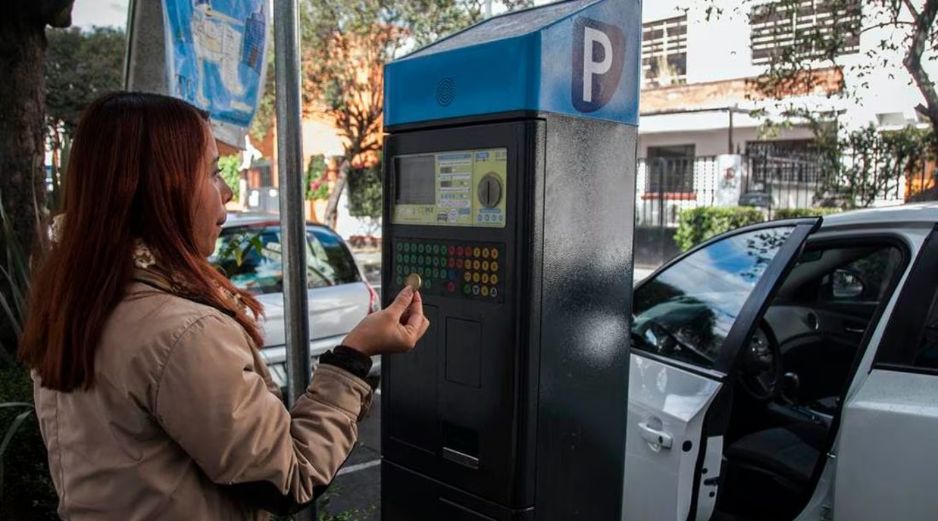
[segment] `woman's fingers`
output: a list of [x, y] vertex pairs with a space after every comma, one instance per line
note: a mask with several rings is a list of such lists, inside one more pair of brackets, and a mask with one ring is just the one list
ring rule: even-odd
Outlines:
[[414, 299], [420, 299], [416, 292], [408, 286], [405, 286], [403, 290], [399, 293], [391, 304], [384, 310], [397, 320], [400, 320], [408, 309]]

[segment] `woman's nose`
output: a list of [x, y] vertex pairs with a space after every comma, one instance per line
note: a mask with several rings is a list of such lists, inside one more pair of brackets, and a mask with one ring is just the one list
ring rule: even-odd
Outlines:
[[229, 186], [227, 182], [223, 182], [222, 195], [223, 202], [226, 204], [233, 199], [233, 189]]

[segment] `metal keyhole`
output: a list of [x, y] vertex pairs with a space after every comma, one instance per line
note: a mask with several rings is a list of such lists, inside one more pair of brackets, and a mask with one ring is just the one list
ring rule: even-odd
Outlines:
[[497, 206], [500, 201], [502, 189], [501, 182], [497, 175], [493, 173], [489, 173], [483, 177], [478, 186], [478, 200], [485, 208], [492, 208]]

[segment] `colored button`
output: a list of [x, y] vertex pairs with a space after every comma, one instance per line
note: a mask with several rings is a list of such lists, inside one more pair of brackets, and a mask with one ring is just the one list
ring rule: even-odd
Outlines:
[[482, 296], [486, 296], [486, 298], [489, 294], [489, 287], [487, 286], [482, 286], [481, 291]]
[[481, 262], [477, 259], [472, 262], [472, 268], [475, 270], [480, 270], [481, 268]]
[[464, 269], [472, 269], [472, 262], [470, 259], [466, 259], [463, 264]]
[[464, 284], [463, 287], [463, 292], [466, 296], [467, 295], [471, 294], [471, 286], [468, 284]]
[[497, 297], [498, 292], [497, 288], [495, 288], [493, 287], [490, 292], [490, 296], [493, 298]]
[[395, 280], [398, 285], [401, 285], [403, 282], [403, 277], [401, 276], [397, 276]]
[[499, 279], [498, 275], [494, 274], [492, 274], [490, 278], [490, 280], [491, 284], [496, 285], [498, 284], [499, 280]]
[[489, 248], [484, 248], [482, 251], [482, 257], [486, 259], [489, 258], [490, 254], [490, 252]]
[[466, 282], [470, 282], [472, 278], [472, 274], [470, 272], [466, 271], [465, 273], [464, 271], [464, 279]]
[[401, 242], [397, 242], [395, 247], [396, 251], [400, 251], [403, 249], [403, 245]]
[[395, 257], [395, 261], [399, 263], [403, 261], [402, 260], [403, 256], [400, 254], [396, 254]]
[[451, 281], [449, 282], [448, 282], [446, 287], [448, 292], [452, 293], [453, 292], [455, 291], [456, 287], [455, 283]]
[[493, 259], [497, 259], [499, 256], [499, 250], [496, 248], [492, 248], [491, 254], [491, 258]]
[[455, 259], [451, 258], [449, 258], [447, 263], [447, 267], [450, 268], [454, 268], [455, 266]]
[[396, 267], [396, 271], [398, 274], [402, 274], [403, 272], [403, 265], [401, 264], [397, 264]]
[[479, 247], [475, 247], [473, 250], [473, 256], [475, 257], [479, 257], [481, 254], [481, 250]]
[[437, 257], [433, 257], [432, 259], [432, 263], [434, 267], [438, 267], [439, 265], [439, 258]]
[[490, 264], [488, 260], [482, 262], [482, 270], [484, 271], [488, 271], [490, 267]]
[[477, 296], [480, 292], [480, 286], [476, 284], [472, 286], [472, 294]]
[[449, 279], [453, 280], [457, 280], [458, 278], [458, 274], [457, 270], [453, 269], [450, 269], [448, 275], [449, 275]]
[[463, 256], [464, 252], [464, 250], [462, 246], [458, 246], [457, 248], [456, 246], [456, 255], [459, 256]]
[[425, 289], [431, 289], [432, 287], [432, 281], [430, 280], [426, 280], [423, 285]]
[[484, 284], [488, 284], [490, 280], [489, 274], [485, 273], [483, 273], [481, 277], [481, 282]]
[[447, 250], [449, 256], [453, 256], [456, 252], [456, 248], [453, 246], [449, 246]]
[[422, 253], [421, 254], [425, 252], [425, 245], [422, 243], [420, 243], [417, 248], [418, 253]]
[[424, 256], [422, 255], [421, 254], [418, 258], [418, 264], [420, 265], [424, 265], [426, 264], [426, 260]]
[[498, 272], [499, 268], [499, 264], [497, 262], [493, 261], [490, 266], [491, 271], [493, 271]]
[[479, 273], [473, 273], [472, 276], [472, 281], [475, 283], [481, 282], [480, 281], [481, 278]]

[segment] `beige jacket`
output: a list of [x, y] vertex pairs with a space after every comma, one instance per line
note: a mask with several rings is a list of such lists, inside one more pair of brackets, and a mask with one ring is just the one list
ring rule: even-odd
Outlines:
[[59, 515], [66, 520], [126, 521], [149, 520], [255, 520], [269, 517], [258, 508], [287, 509], [312, 500], [315, 488], [329, 484], [357, 440], [357, 423], [372, 400], [372, 390], [364, 381], [335, 366], [320, 365], [309, 387], [290, 412], [286, 409], [262, 359], [239, 323], [217, 310], [136, 282], [108, 320], [96, 355], [95, 384], [92, 390], [63, 393], [42, 388], [38, 380], [34, 386], [36, 408], [48, 453], [51, 474], [59, 497]]

